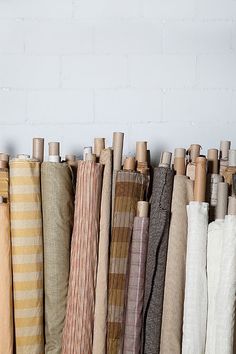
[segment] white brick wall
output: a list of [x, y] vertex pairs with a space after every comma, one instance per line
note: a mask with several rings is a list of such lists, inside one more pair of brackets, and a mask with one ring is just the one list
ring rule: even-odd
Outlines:
[[232, 139], [236, 149], [236, 0], [50, 0], [0, 0], [0, 151], [19, 152], [30, 152], [32, 136], [43, 136], [48, 140], [62, 140], [62, 154], [71, 152], [80, 155], [83, 145], [91, 144], [94, 136], [104, 136], [111, 145], [112, 131], [125, 131], [125, 152], [133, 152], [136, 140], [147, 139], [155, 161], [161, 150], [198, 142], [206, 148], [217, 147], [220, 139]]

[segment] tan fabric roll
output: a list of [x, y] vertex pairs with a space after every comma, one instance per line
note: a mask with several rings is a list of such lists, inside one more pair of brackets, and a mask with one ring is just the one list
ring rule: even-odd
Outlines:
[[12, 289], [12, 272], [10, 230], [9, 205], [6, 203], [2, 203], [0, 206], [0, 354], [13, 354], [13, 312]]
[[175, 176], [174, 181], [171, 212], [172, 212], [171, 219], [169, 237], [169, 242], [167, 260], [165, 283], [161, 338], [160, 354], [180, 354], [182, 345], [183, 306], [184, 306], [185, 273], [187, 242], [187, 212], [186, 207], [193, 198], [193, 182], [185, 176]]
[[92, 346], [94, 322], [95, 295], [97, 264], [100, 209], [102, 179], [103, 165], [93, 162], [79, 161], [78, 165], [77, 180], [77, 185], [75, 203], [75, 210], [74, 225], [71, 248], [71, 259], [69, 285], [68, 294], [66, 316], [63, 333], [62, 348], [62, 353], [71, 354], [92, 354]]
[[42, 199], [43, 213], [44, 253], [44, 283], [45, 305], [45, 350], [46, 354], [61, 354], [61, 342], [66, 310], [67, 295], [69, 278], [70, 256], [70, 247], [73, 224], [74, 212], [74, 193], [72, 181], [72, 171], [67, 163], [61, 163], [43, 162], [41, 169]]
[[93, 354], [102, 354], [106, 353], [106, 324], [107, 318], [108, 274], [109, 249], [111, 205], [112, 159], [112, 149], [105, 149], [101, 151], [100, 159], [100, 163], [104, 165], [103, 182], [102, 188], [101, 209], [99, 241], [98, 269], [97, 272], [96, 296], [95, 309], [94, 327], [93, 350]]
[[6, 168], [0, 168], [0, 196], [2, 196], [3, 197], [5, 202], [7, 202], [9, 198], [9, 178], [8, 169]]

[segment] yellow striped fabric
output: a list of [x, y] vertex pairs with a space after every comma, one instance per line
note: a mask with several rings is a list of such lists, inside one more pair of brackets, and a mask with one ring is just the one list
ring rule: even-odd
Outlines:
[[41, 203], [40, 182], [40, 163], [34, 160], [27, 160], [13, 159], [10, 163], [10, 190], [11, 224], [12, 251], [13, 273], [14, 309], [16, 350], [16, 354], [40, 354], [44, 353], [43, 317], [43, 260], [42, 225]]
[[0, 171], [0, 196], [2, 196], [5, 200], [5, 202], [7, 202], [9, 197], [9, 182], [8, 173], [8, 169], [5, 169], [1, 168]]

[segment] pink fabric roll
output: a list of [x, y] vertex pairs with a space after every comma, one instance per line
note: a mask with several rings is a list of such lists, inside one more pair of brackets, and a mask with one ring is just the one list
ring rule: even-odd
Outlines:
[[94, 162], [84, 161], [78, 162], [77, 181], [77, 185], [75, 205], [74, 227], [72, 237], [70, 274], [67, 307], [65, 323], [63, 332], [62, 351], [65, 354], [88, 354], [92, 353], [93, 328], [94, 324], [95, 291], [96, 283], [97, 260], [98, 248], [99, 222], [102, 177], [103, 165]]

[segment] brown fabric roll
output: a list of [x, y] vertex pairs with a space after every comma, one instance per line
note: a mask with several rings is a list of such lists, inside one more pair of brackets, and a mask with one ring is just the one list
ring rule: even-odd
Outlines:
[[72, 172], [67, 163], [61, 163], [44, 162], [41, 166], [42, 201], [43, 217], [44, 253], [44, 284], [45, 306], [45, 352], [49, 354], [61, 354], [61, 346], [62, 334], [65, 317], [70, 265], [70, 247], [73, 224], [74, 210], [74, 193], [72, 181]]
[[112, 149], [105, 149], [101, 151], [100, 159], [100, 163], [104, 165], [103, 182], [102, 190], [101, 207], [100, 229], [99, 236], [99, 243], [98, 266], [97, 274], [96, 295], [95, 310], [94, 327], [93, 350], [93, 354], [104, 354], [106, 351], [106, 334], [107, 312], [107, 305], [108, 297], [107, 293], [108, 287], [108, 272], [109, 250], [110, 231], [111, 197], [112, 168]]
[[123, 354], [139, 354], [141, 349], [141, 337], [142, 319], [144, 295], [145, 273], [148, 238], [148, 233], [149, 217], [135, 217], [130, 256], [130, 265], [129, 280], [127, 300], [127, 304], [125, 326], [124, 345]]
[[112, 354], [122, 354], [124, 330], [124, 315], [126, 295], [128, 271], [127, 267], [128, 263], [129, 251], [134, 219], [136, 212], [137, 202], [143, 199], [146, 188], [147, 182], [146, 176], [136, 172], [120, 171], [117, 174], [114, 211], [111, 243], [110, 256], [109, 279], [108, 310], [108, 314], [107, 353]]
[[187, 211], [186, 207], [193, 198], [193, 182], [185, 176], [175, 176], [174, 181], [172, 201], [171, 212], [171, 219], [169, 237], [165, 283], [162, 324], [160, 352], [162, 354], [180, 354], [182, 345], [183, 306], [184, 306], [185, 273], [187, 242]]
[[145, 354], [150, 354], [159, 353], [160, 347], [160, 341], [163, 303], [165, 280], [166, 261], [167, 255], [170, 217], [172, 190], [174, 173], [171, 169], [164, 167], [158, 167], [154, 169], [153, 186], [151, 201], [150, 223], [149, 232], [149, 238], [146, 271], [145, 291], [144, 310], [143, 337], [143, 350]]
[[71, 261], [65, 325], [63, 331], [62, 352], [68, 354], [88, 354], [92, 353], [92, 346], [94, 319], [95, 297], [97, 262], [98, 246], [99, 224], [100, 211], [101, 189], [103, 166], [95, 162], [83, 161], [79, 161], [78, 165], [77, 180], [77, 185], [75, 203], [75, 210], [74, 225], [71, 248]]
[[13, 306], [12, 283], [12, 266], [11, 253], [10, 230], [9, 205], [5, 203], [1, 203], [0, 206], [0, 354], [13, 354]]

